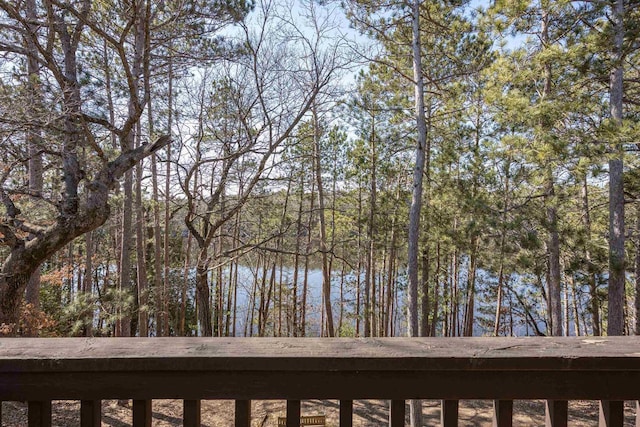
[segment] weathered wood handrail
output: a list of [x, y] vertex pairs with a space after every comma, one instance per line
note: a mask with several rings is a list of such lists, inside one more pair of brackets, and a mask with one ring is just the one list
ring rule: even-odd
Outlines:
[[204, 338], [0, 339], [0, 400], [29, 401], [29, 425], [46, 425], [50, 424], [51, 400], [81, 400], [81, 420], [83, 426], [99, 425], [101, 399], [134, 399], [134, 425], [150, 425], [152, 399], [185, 399], [184, 425], [195, 426], [200, 422], [200, 399], [236, 399], [236, 426], [250, 426], [250, 401], [256, 399], [287, 399], [287, 426], [292, 427], [300, 417], [300, 399], [336, 399], [341, 401], [340, 426], [352, 426], [352, 400], [357, 399], [386, 399], [392, 401], [390, 421], [396, 426], [404, 425], [406, 399], [443, 399], [443, 425], [456, 425], [458, 399], [490, 399], [495, 401], [495, 425], [511, 426], [513, 399], [547, 399], [547, 425], [566, 425], [567, 400], [604, 400], [601, 423], [612, 426], [622, 424], [622, 401], [640, 399], [640, 337], [571, 338], [389, 338], [367, 339], [273, 338]]

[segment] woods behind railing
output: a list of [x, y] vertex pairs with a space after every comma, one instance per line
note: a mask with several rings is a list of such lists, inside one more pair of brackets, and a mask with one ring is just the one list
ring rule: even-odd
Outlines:
[[287, 427], [299, 426], [300, 401], [306, 399], [335, 399], [340, 401], [340, 427], [353, 425], [352, 405], [354, 399], [383, 399], [391, 401], [390, 424], [394, 426], [405, 426], [405, 401], [409, 399], [442, 399], [442, 425], [451, 427], [458, 424], [458, 399], [489, 399], [494, 401], [494, 426], [512, 426], [513, 399], [547, 399], [547, 426], [567, 426], [567, 400], [602, 400], [600, 423], [607, 426], [623, 426], [623, 401], [640, 399], [640, 337], [553, 338], [401, 338], [367, 339], [277, 338], [200, 338], [0, 339], [0, 400], [28, 401], [29, 426], [47, 426], [51, 424], [51, 400], [81, 400], [81, 426], [100, 426], [102, 399], [133, 399], [133, 426], [151, 426], [151, 399], [184, 399], [184, 426], [200, 426], [200, 399], [235, 399], [235, 426], [249, 427], [251, 422], [251, 400], [287, 399]]

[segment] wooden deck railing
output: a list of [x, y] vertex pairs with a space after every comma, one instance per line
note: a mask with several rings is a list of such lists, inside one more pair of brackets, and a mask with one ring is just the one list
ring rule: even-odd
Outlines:
[[394, 426], [405, 426], [405, 401], [409, 399], [442, 399], [442, 425], [455, 426], [458, 421], [458, 399], [489, 399], [494, 401], [494, 426], [511, 426], [514, 399], [547, 399], [547, 426], [567, 425], [567, 400], [603, 400], [600, 423], [609, 426], [623, 426], [623, 401], [640, 399], [640, 337], [613, 337], [609, 338], [414, 338], [362, 339], [214, 338], [0, 339], [0, 400], [28, 401], [29, 426], [50, 426], [52, 400], [81, 400], [81, 426], [100, 426], [102, 399], [133, 399], [133, 426], [151, 426], [151, 399], [184, 399], [184, 426], [200, 425], [200, 400], [205, 399], [235, 399], [235, 426], [249, 427], [251, 419], [251, 400], [282, 399], [287, 401], [287, 427], [294, 427], [300, 418], [300, 401], [306, 399], [335, 399], [340, 401], [340, 427], [351, 426], [353, 399], [386, 399], [391, 401], [390, 423]]

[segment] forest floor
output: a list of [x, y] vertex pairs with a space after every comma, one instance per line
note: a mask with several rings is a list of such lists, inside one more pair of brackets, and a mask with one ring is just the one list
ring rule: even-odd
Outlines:
[[[388, 401], [354, 401], [354, 426], [371, 427], [384, 426], [388, 416]], [[474, 400], [460, 401], [459, 416], [459, 426], [492, 426], [492, 405], [490, 401]], [[233, 426], [234, 405], [232, 401], [202, 401], [202, 427], [222, 427]], [[153, 400], [153, 427], [182, 426], [182, 400]], [[285, 415], [285, 401], [254, 401], [252, 408], [252, 427], [269, 427], [277, 425], [277, 418]], [[544, 401], [515, 401], [514, 406], [514, 426], [544, 426]], [[131, 402], [103, 401], [102, 416], [102, 426], [124, 427], [132, 425]], [[596, 426], [598, 422], [598, 403], [591, 401], [575, 401], [569, 403], [569, 426]], [[302, 415], [327, 415], [327, 426], [338, 426], [339, 405], [337, 401], [325, 400], [309, 400], [302, 403]], [[53, 405], [53, 425], [63, 427], [79, 426], [79, 402], [71, 401], [56, 401]], [[22, 427], [27, 425], [26, 404], [19, 402], [2, 402], [3, 427]], [[424, 426], [439, 426], [440, 416], [439, 401], [424, 401]], [[635, 426], [635, 407], [628, 401], [625, 410], [625, 426]]]

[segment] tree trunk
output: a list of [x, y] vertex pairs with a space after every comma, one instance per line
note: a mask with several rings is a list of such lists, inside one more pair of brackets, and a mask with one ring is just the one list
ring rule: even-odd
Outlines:
[[574, 327], [576, 336], [581, 336], [580, 319], [580, 312], [579, 307], [581, 306], [581, 302], [579, 300], [579, 295], [575, 278], [573, 275], [571, 278], [571, 295], [573, 306], [572, 304], [572, 309], [574, 317]]
[[302, 236], [303, 227], [302, 224], [304, 201], [304, 172], [301, 168], [300, 173], [300, 180], [298, 196], [299, 202], [296, 220], [296, 234], [294, 255], [294, 259], [292, 285], [292, 299], [291, 306], [292, 328], [293, 336], [295, 337], [299, 335], [298, 314], [298, 292], [299, 270], [300, 252], [301, 244], [300, 240]]
[[597, 336], [601, 335], [600, 324], [600, 317], [599, 312], [600, 308], [597, 284], [598, 283], [594, 265], [592, 260], [590, 247], [592, 238], [591, 233], [591, 227], [590, 210], [588, 194], [588, 187], [587, 176], [585, 172], [582, 182], [582, 202], [583, 212], [582, 217], [585, 230], [586, 238], [584, 249], [584, 255], [587, 266], [587, 274], [590, 293], [590, 309], [592, 317], [593, 336]]
[[[237, 293], [238, 295], [238, 284], [240, 263], [236, 260], [231, 263], [230, 269], [232, 272], [231, 277], [231, 281], [233, 304], [229, 303], [230, 308], [228, 318], [228, 323], [231, 317], [231, 336], [236, 337], [236, 328], [238, 304]], [[234, 237], [235, 241], [240, 241], [240, 216], [239, 212], [236, 216], [234, 228]]]
[[501, 316], [503, 310], [502, 305], [504, 291], [505, 275], [504, 269], [505, 265], [505, 249], [507, 229], [507, 211], [509, 206], [510, 184], [510, 173], [511, 159], [507, 159], [504, 170], [504, 196], [502, 209], [501, 222], [500, 253], [500, 264], [498, 278], [498, 282], [496, 310], [494, 325], [494, 336], [499, 336]]
[[[93, 259], [94, 253], [93, 232], [91, 231], [85, 234], [85, 247], [86, 245], [84, 278], [83, 282], [82, 293], [86, 296], [91, 296], [93, 289]], [[93, 336], [93, 321], [94, 309], [92, 304], [89, 304], [90, 310], [86, 313], [85, 320], [85, 325], [83, 329], [83, 336], [88, 337]]]
[[23, 292], [27, 285], [28, 279], [39, 265], [78, 236], [95, 229], [103, 224], [109, 216], [109, 189], [114, 187], [127, 170], [134, 166], [136, 162], [168, 144], [171, 139], [162, 136], [156, 143], [143, 146], [138, 149], [123, 153], [114, 160], [108, 163], [97, 174], [95, 179], [87, 184], [88, 192], [87, 202], [74, 214], [70, 214], [63, 220], [59, 219], [44, 231], [42, 235], [23, 244], [17, 243], [5, 260], [0, 271], [0, 324], [4, 323], [11, 327], [16, 325], [18, 320], [18, 310]]
[[[280, 253], [277, 255], [278, 269], [278, 315], [277, 336], [283, 336], [283, 308], [284, 288], [286, 284], [284, 282], [284, 254]], [[279, 235], [277, 239], [277, 251], [280, 252], [283, 248], [284, 240], [284, 236], [287, 226], [287, 216], [292, 184], [293, 179], [290, 178], [287, 182], [287, 186], [284, 203], [282, 209], [279, 228]]]
[[436, 242], [436, 262], [434, 276], [434, 282], [433, 303], [432, 316], [430, 336], [435, 337], [437, 332], [437, 327], [439, 316], [439, 296], [440, 288], [439, 290], [440, 278], [441, 255], [440, 246], [440, 242]]
[[[136, 166], [136, 196], [135, 200], [136, 214], [136, 240], [137, 280], [138, 302], [138, 313], [139, 337], [149, 337], [148, 322], [148, 289], [146, 259], [146, 240], [143, 226], [145, 221], [144, 209], [142, 199], [142, 165], [140, 161]], [[140, 133], [140, 126], [138, 126], [138, 133], [136, 137], [137, 145], [139, 145]]]
[[[615, 142], [614, 147], [614, 154], [609, 161], [609, 261], [608, 316], [607, 331], [608, 335], [623, 335], [624, 331], [625, 270], [625, 244], [623, 170], [623, 149], [622, 144]], [[618, 127], [622, 126], [623, 110], [623, 44], [625, 31], [623, 19], [625, 11], [624, 0], [616, 0], [612, 4], [611, 20], [613, 25], [613, 47], [614, 67], [611, 71], [610, 78], [610, 113], [612, 121]]]
[[308, 283], [310, 258], [310, 256], [312, 245], [313, 213], [315, 208], [314, 201], [315, 203], [315, 181], [311, 179], [310, 200], [309, 215], [307, 225], [307, 238], [305, 248], [304, 264], [303, 281], [301, 301], [300, 333], [300, 336], [304, 337], [306, 335], [307, 305]]
[[420, 336], [425, 337], [429, 335], [430, 327], [429, 319], [430, 313], [430, 304], [429, 285], [430, 279], [429, 275], [430, 261], [429, 246], [426, 246], [422, 252], [422, 284], [421, 307], [422, 316], [420, 320]]
[[[30, 53], [27, 57], [27, 64], [28, 86], [27, 91], [30, 105], [37, 110], [41, 105], [40, 79], [37, 48], [34, 42], [36, 38], [37, 26], [37, 8], [35, 0], [26, 0], [25, 5], [26, 15], [29, 25], [30, 36], [25, 38], [26, 49]], [[37, 130], [27, 129], [26, 142], [27, 142], [29, 158], [28, 164], [29, 178], [29, 190], [36, 197], [40, 195], [43, 189], [43, 164], [41, 151], [42, 147], [41, 135]], [[33, 309], [40, 310], [40, 268], [37, 268], [32, 275], [27, 286], [26, 293], [26, 302], [31, 305]]]
[[[158, 157], [155, 153], [151, 158], [152, 205], [153, 213], [153, 287], [155, 296], [155, 300], [154, 304], [155, 308], [154, 312], [156, 336], [164, 336], [165, 334], [162, 316], [163, 307], [162, 300], [162, 241], [161, 222], [159, 188], [158, 165]], [[150, 99], [151, 94], [151, 78], [150, 61], [148, 57], [145, 57], [144, 66], [144, 78], [145, 92]], [[147, 112], [148, 132], [151, 137], [155, 134], [154, 118], [154, 110], [153, 105], [149, 99], [147, 103]], [[147, 20], [146, 31], [146, 55], [149, 55], [151, 47], [150, 46], [149, 23]], [[179, 322], [179, 329], [180, 335], [184, 336], [184, 330], [183, 313], [181, 310]], [[149, 16], [149, 9], [151, 1], [147, 1], [147, 16]]]
[[[124, 196], [122, 210], [120, 262], [119, 289], [123, 296], [128, 296], [132, 288], [131, 277], [131, 242], [133, 237], [132, 228], [132, 171], [127, 171], [125, 175], [124, 186]], [[116, 325], [116, 336], [123, 337], [127, 337], [131, 336], [130, 323], [131, 325], [131, 315], [128, 311], [128, 307], [117, 307], [120, 313]]]
[[[346, 305], [345, 296], [345, 291], [344, 287], [345, 283], [346, 261], [344, 258], [341, 265], [340, 286], [340, 295], [339, 299], [340, 303], [339, 308], [339, 318], [337, 332], [337, 336], [344, 336], [343, 333], [344, 329], [343, 325], [345, 312], [345, 303]], [[343, 250], [344, 253], [344, 247]]]
[[326, 317], [327, 332], [329, 337], [334, 337], [335, 333], [331, 302], [331, 273], [329, 269], [326, 225], [325, 214], [325, 200], [321, 164], [320, 158], [321, 154], [319, 122], [315, 105], [312, 108], [313, 128], [314, 157], [313, 157], [318, 199], [318, 208], [320, 227], [320, 248], [322, 260], [322, 297], [324, 301], [324, 310]]
[[504, 288], [504, 259], [501, 258], [498, 276], [497, 300], [496, 305], [496, 310], [494, 324], [494, 336], [499, 336], [501, 322], [502, 304]]
[[200, 252], [196, 269], [196, 295], [197, 315], [199, 323], [201, 336], [212, 337], [213, 335], [212, 314], [210, 300], [210, 294], [208, 274], [209, 274], [209, 266], [208, 251], [206, 247], [204, 248], [200, 248]]
[[[191, 248], [193, 236], [190, 233], [187, 237], [183, 270], [180, 304], [179, 321], [179, 336], [186, 336], [186, 317], [189, 281], [191, 262]], [[161, 313], [162, 303], [162, 297], [157, 295], [156, 298], [157, 303], [156, 310], [156, 327], [158, 336], [165, 336], [160, 334], [164, 332], [162, 328], [163, 325]], [[162, 284], [154, 281], [156, 288], [156, 293], [160, 294], [162, 288]], [[158, 246], [154, 245], [154, 251]]]
[[[131, 242], [133, 238], [133, 171], [129, 170], [125, 173], [123, 206], [122, 213], [123, 220], [122, 225], [122, 237], [120, 283], [121, 291], [126, 295], [130, 293], [133, 288], [131, 280]], [[134, 117], [139, 107], [136, 100], [139, 95], [139, 80], [142, 73], [145, 38], [145, 24], [143, 2], [137, 0], [133, 5], [135, 15], [134, 24], [135, 37], [134, 44], [134, 55], [132, 63], [133, 85], [132, 89], [135, 96], [130, 98], [128, 106], [129, 117]], [[132, 336], [131, 325], [131, 313], [129, 307], [123, 307], [123, 311], [118, 323], [117, 335], [126, 337]], [[137, 136], [138, 126], [134, 126], [127, 136], [122, 139], [123, 150], [133, 150]]]
[[[160, 316], [162, 323], [162, 330], [164, 335], [169, 336], [169, 322], [168, 303], [170, 272], [171, 263], [170, 254], [170, 227], [171, 213], [170, 209], [172, 200], [171, 191], [171, 170], [172, 158], [171, 147], [167, 145], [166, 156], [165, 183], [164, 227], [163, 252], [163, 259], [164, 263], [163, 268], [163, 279], [161, 295], [161, 301]], [[172, 56], [169, 56], [168, 72], [167, 119], [167, 134], [172, 135], [173, 112], [173, 67]], [[173, 48], [171, 42], [169, 48]]]
[[[555, 197], [555, 186], [551, 161], [545, 167], [545, 196], [544, 200], [546, 212], [546, 227], [548, 231], [547, 247], [548, 267], [548, 307], [550, 326], [549, 331], [553, 336], [562, 336], [562, 298], [560, 260], [560, 249], [558, 229], [557, 204]], [[543, 86], [541, 98], [541, 102], [545, 102], [551, 95], [553, 82], [551, 64], [548, 60], [543, 63]], [[543, 8], [541, 22], [541, 41], [543, 49], [549, 48], [550, 41], [549, 32], [549, 12]], [[546, 138], [548, 133], [553, 132], [548, 118], [543, 117], [539, 120], [542, 133], [541, 138]]]
[[471, 244], [472, 248], [469, 260], [467, 292], [468, 292], [465, 316], [465, 322], [463, 332], [463, 336], [469, 337], [473, 336], [473, 329], [475, 314], [475, 287], [477, 267], [477, 246], [478, 244], [477, 239], [475, 236]]
[[[549, 230], [549, 239], [547, 243], [547, 247], [549, 268], [549, 279], [548, 288], [549, 310], [551, 326], [550, 331], [553, 336], [562, 336], [562, 305], [561, 301], [562, 297], [560, 261], [559, 259], [560, 255], [557, 211], [553, 199], [555, 196], [553, 178], [548, 178], [547, 185], [547, 197], [550, 199], [546, 210], [547, 218], [547, 223]], [[552, 174], [549, 170], [548, 175]]]
[[365, 323], [365, 336], [377, 336], [376, 305], [376, 288], [375, 284], [376, 266], [375, 241], [374, 235], [376, 230], [375, 223], [377, 199], [377, 170], [376, 125], [375, 116], [372, 112], [371, 123], [371, 130], [369, 140], [370, 168], [369, 185], [370, 183], [369, 202], [369, 213], [367, 223], [367, 253], [365, 275]]
[[[451, 301], [450, 308], [450, 332], [449, 336], [459, 336], [459, 281], [459, 267], [460, 263], [459, 250], [456, 246], [453, 251], [451, 263], [450, 288]], [[457, 230], [457, 218], [454, 218], [454, 235]]]
[[400, 199], [400, 183], [398, 182], [395, 193], [395, 203], [392, 218], [390, 243], [389, 248], [387, 272], [387, 278], [386, 293], [384, 327], [385, 336], [391, 336], [393, 335], [391, 327], [392, 312], [393, 304], [392, 305], [395, 285], [395, 269], [397, 253], [397, 249], [398, 231], [396, 230], [398, 222], [398, 211], [401, 204]]
[[[423, 180], [427, 134], [427, 130], [425, 114], [424, 89], [422, 61], [422, 54], [420, 38], [420, 0], [414, 0], [412, 6], [412, 43], [414, 88], [416, 123], [418, 132], [413, 175], [413, 181], [412, 198], [409, 217], [408, 252], [408, 274], [409, 278], [407, 307], [408, 331], [409, 336], [414, 337], [419, 336], [418, 308], [418, 290], [419, 282], [418, 275], [419, 235], [422, 204]], [[410, 400], [410, 419], [412, 427], [422, 426], [422, 405], [420, 400]]]
[[635, 244], [636, 248], [635, 263], [635, 315], [634, 335], [640, 335], [640, 204], [636, 203], [636, 240]]
[[[362, 180], [360, 175], [358, 176], [357, 195], [357, 204], [358, 208], [357, 215], [357, 230], [356, 245], [357, 249], [356, 284], [355, 282], [356, 292], [355, 334], [356, 338], [362, 336], [360, 330], [363, 323], [363, 314], [366, 313], [366, 297], [365, 300], [365, 307], [362, 307], [362, 270], [363, 266], [362, 259], [362, 238], [363, 232], [362, 228], [363, 210], [363, 201]], [[363, 333], [365, 337], [367, 336], [366, 321], [364, 324]]]

